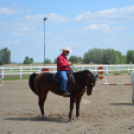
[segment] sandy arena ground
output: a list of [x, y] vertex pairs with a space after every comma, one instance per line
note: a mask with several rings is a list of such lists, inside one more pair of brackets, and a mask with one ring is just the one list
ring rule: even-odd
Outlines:
[[[73, 114], [73, 121], [68, 123], [69, 103], [69, 98], [65, 98], [61, 97], [49, 92], [44, 108], [47, 119], [44, 120], [40, 119], [40, 111], [38, 105], [38, 98], [30, 89], [28, 85], [28, 80], [22, 80], [20, 81], [10, 81], [2, 82], [2, 86], [0, 86], [0, 134], [134, 134], [134, 105], [131, 100], [132, 100], [132, 86], [105, 86], [101, 84], [105, 81], [97, 81], [95, 89], [91, 96], [84, 95], [82, 99], [81, 106], [81, 119], [77, 120], [75, 116], [75, 108]], [[130, 83], [130, 79], [129, 76], [108, 76], [108, 82], [119, 83]]]

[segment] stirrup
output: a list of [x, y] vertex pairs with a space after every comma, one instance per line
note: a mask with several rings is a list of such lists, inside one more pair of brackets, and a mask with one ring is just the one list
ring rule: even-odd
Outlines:
[[63, 94], [63, 97], [70, 97], [70, 94], [68, 90], [65, 90]]

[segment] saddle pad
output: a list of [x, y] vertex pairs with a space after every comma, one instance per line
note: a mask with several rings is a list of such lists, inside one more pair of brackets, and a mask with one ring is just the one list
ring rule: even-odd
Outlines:
[[48, 81], [52, 83], [61, 83], [62, 80], [58, 74], [57, 73], [55, 74], [50, 74], [48, 77]]

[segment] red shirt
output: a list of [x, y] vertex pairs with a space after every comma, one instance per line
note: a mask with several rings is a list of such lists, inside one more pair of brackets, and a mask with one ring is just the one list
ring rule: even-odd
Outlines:
[[69, 70], [70, 68], [68, 60], [63, 54], [63, 52], [61, 55], [57, 57], [57, 71], [60, 71]]

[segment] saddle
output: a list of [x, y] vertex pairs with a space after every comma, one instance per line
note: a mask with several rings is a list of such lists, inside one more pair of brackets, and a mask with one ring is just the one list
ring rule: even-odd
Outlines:
[[[56, 74], [50, 74], [48, 77], [48, 81], [52, 83], [61, 83], [62, 81], [61, 77], [57, 74], [59, 73], [54, 73]], [[68, 74], [68, 83], [75, 83], [74, 78], [73, 71], [71, 69], [69, 70], [67, 76]]]
[[52, 83], [61, 83], [62, 80], [58, 74], [59, 73], [54, 73], [56, 74], [50, 74], [48, 78], [48, 81]]

